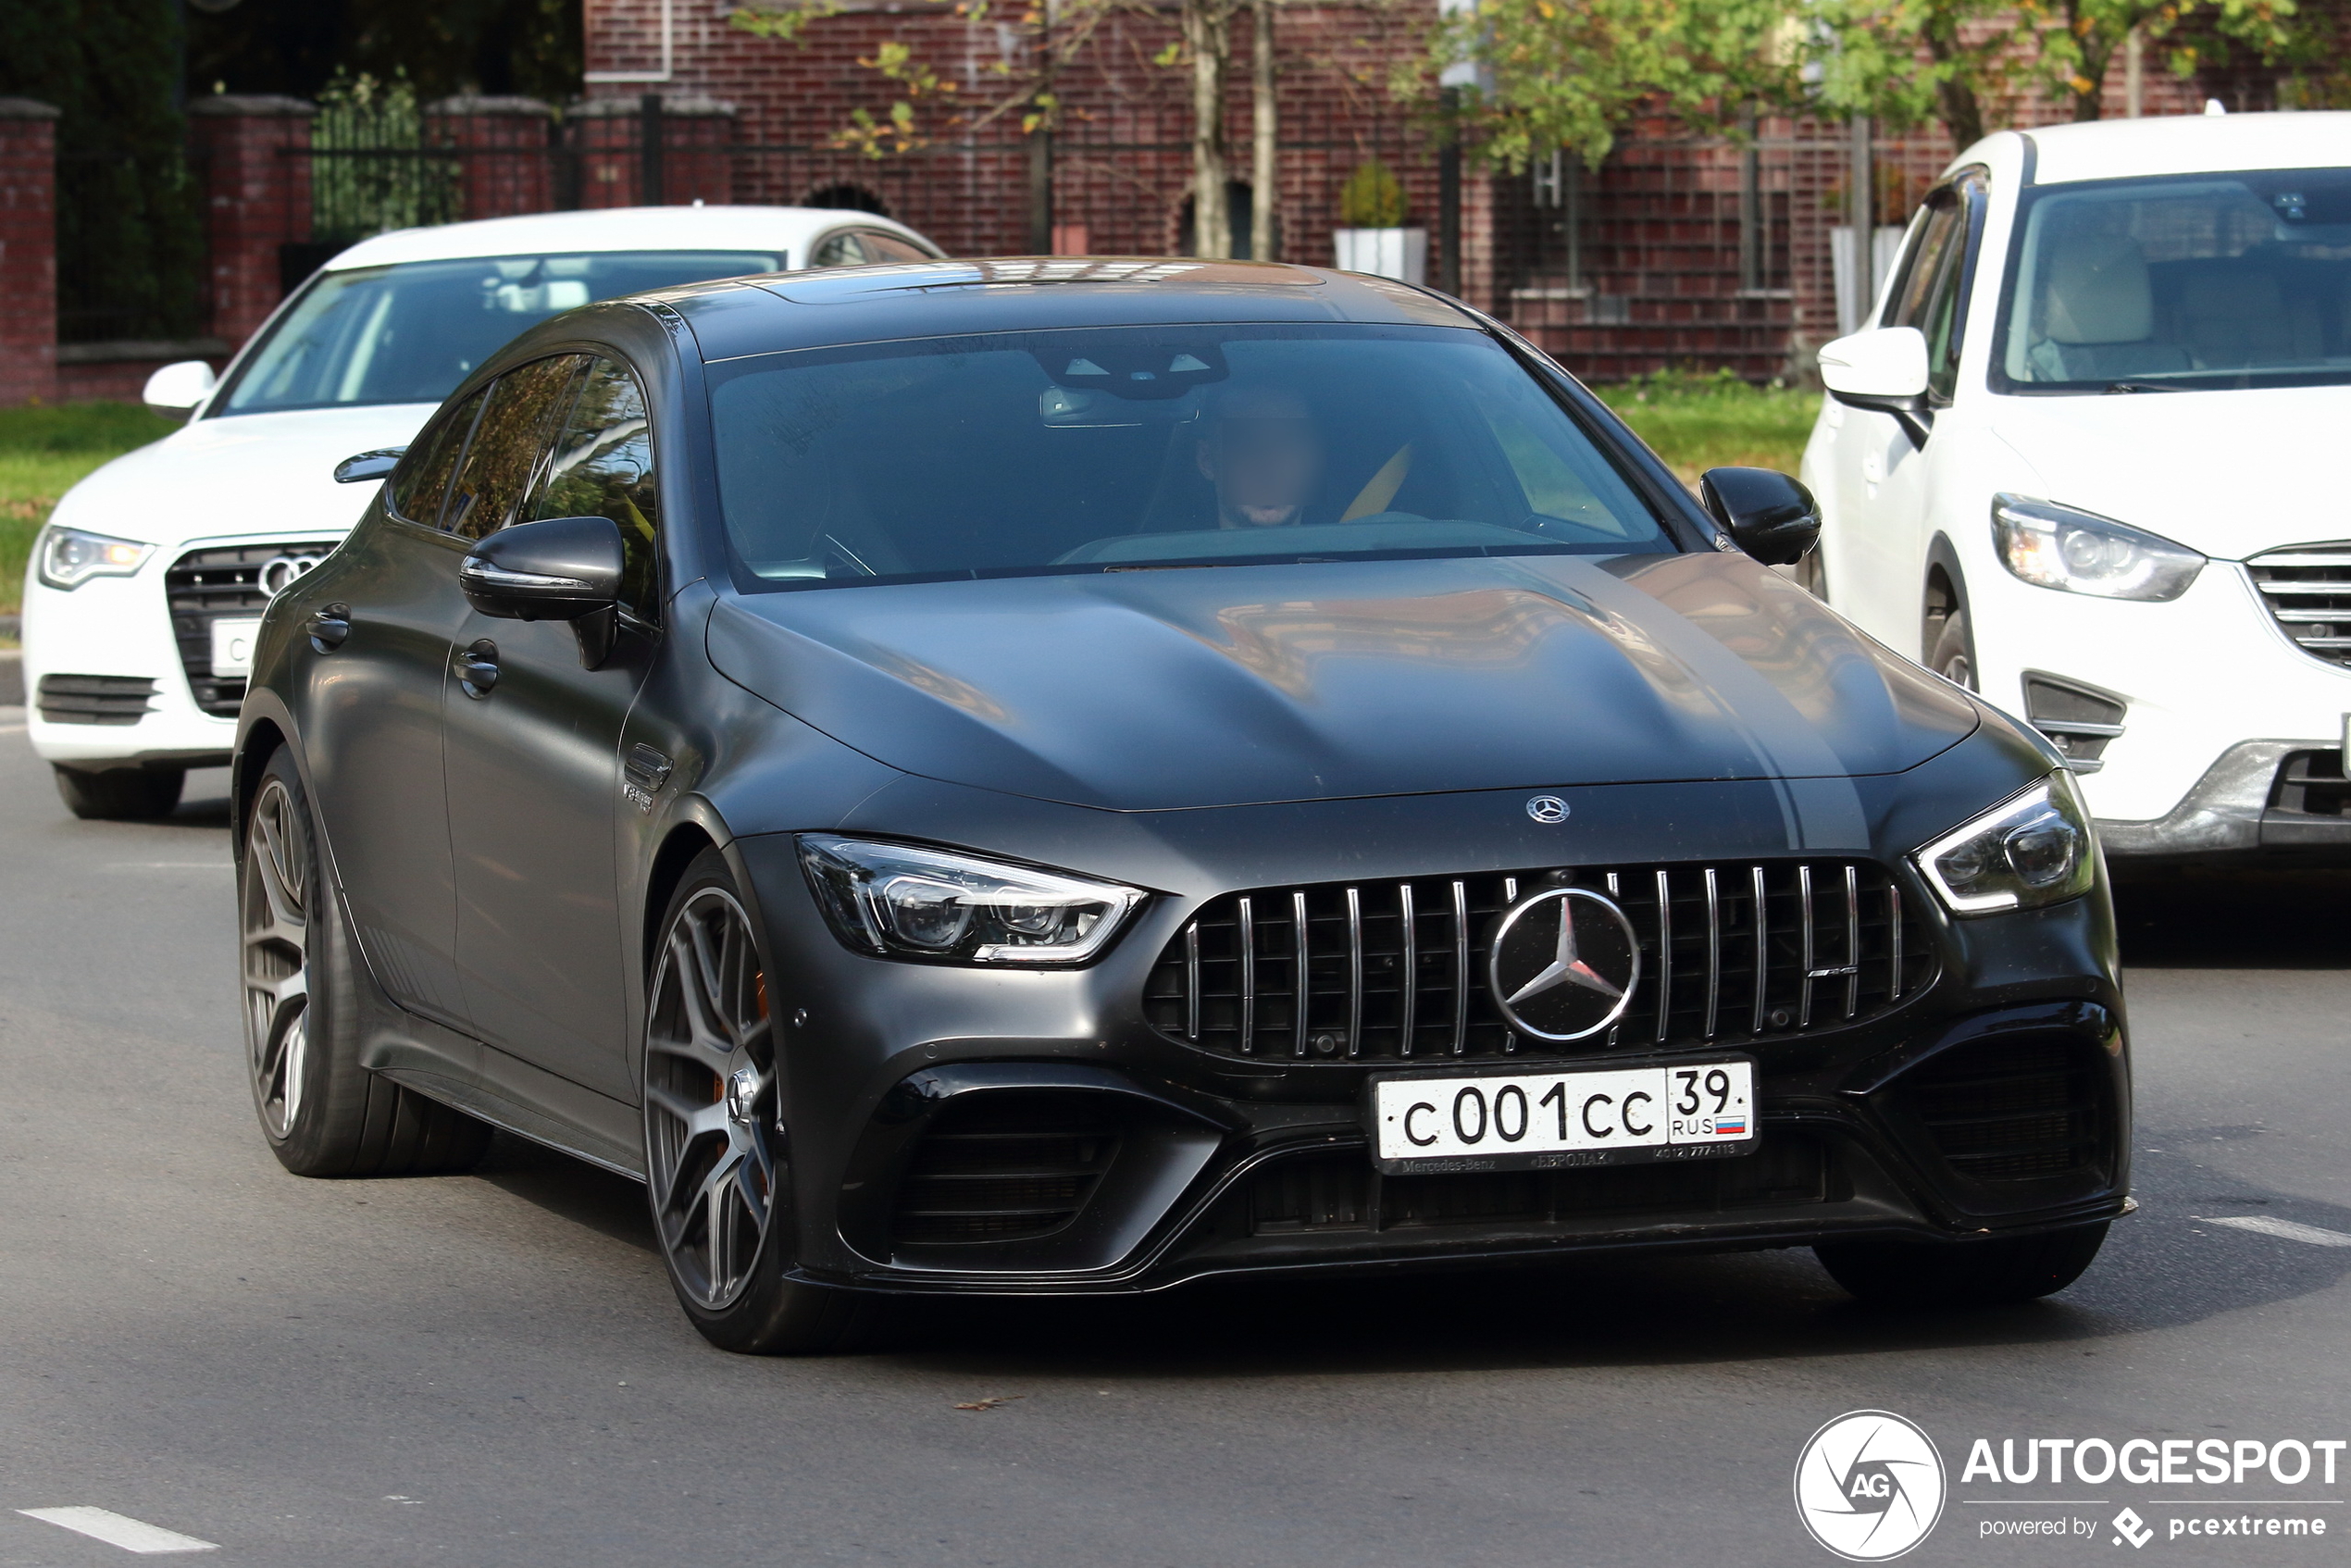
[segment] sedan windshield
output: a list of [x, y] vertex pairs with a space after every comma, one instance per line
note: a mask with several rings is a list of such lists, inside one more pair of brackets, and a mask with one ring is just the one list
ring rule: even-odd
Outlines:
[[1493, 339], [1458, 329], [1170, 327], [1011, 333], [762, 356], [732, 366], [712, 391], [721, 499], [740, 579], [746, 589], [1373, 556], [1626, 553], [1673, 549], [1655, 515], [1577, 422]]
[[2351, 169], [2302, 169], [2059, 185], [2032, 193], [2011, 266], [1996, 384], [2004, 392], [2093, 392], [2295, 385], [2351, 380]]
[[691, 282], [781, 269], [785, 258], [775, 253], [645, 252], [520, 256], [430, 262], [328, 271], [316, 277], [255, 350], [210, 414], [246, 414], [330, 406], [439, 403], [480, 363], [528, 327], [562, 311], [604, 298]]

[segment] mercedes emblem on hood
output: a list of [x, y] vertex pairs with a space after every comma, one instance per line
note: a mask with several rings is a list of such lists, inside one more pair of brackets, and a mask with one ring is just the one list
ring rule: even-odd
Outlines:
[[1489, 950], [1487, 978], [1496, 1006], [1513, 1027], [1540, 1040], [1565, 1041], [1585, 1039], [1617, 1022], [1629, 1007], [1641, 973], [1638, 940], [1624, 913], [1609, 898], [1584, 888], [1548, 889], [1517, 903], [1505, 914]]

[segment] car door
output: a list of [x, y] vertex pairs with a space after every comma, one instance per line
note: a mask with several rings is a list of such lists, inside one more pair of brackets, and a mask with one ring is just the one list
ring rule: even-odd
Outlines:
[[475, 444], [484, 465], [458, 476], [451, 506], [471, 505], [459, 526], [478, 538], [511, 522], [575, 516], [607, 516], [619, 525], [628, 559], [622, 603], [629, 623], [591, 668], [582, 653], [598, 640], [570, 623], [503, 620], [469, 614], [448, 645], [454, 672], [445, 695], [447, 801], [455, 872], [458, 968], [477, 1036], [498, 1051], [616, 1098], [632, 1094], [623, 1057], [625, 996], [615, 845], [623, 779], [617, 748], [624, 721], [647, 667], [661, 604], [653, 454], [640, 380], [616, 357], [566, 356], [534, 366], [533, 409]]
[[[1826, 566], [1831, 602], [1889, 644], [1920, 657], [1921, 608], [1929, 504], [1939, 454], [1932, 422], [1922, 442], [1894, 415], [1846, 408], [1836, 436], [1839, 513]], [[1922, 220], [1915, 225], [1878, 325], [1918, 328], [1928, 342], [1930, 422], [1952, 406], [1964, 320], [1964, 304], [1980, 230], [1984, 186], [1973, 171], [1929, 194]]]
[[438, 525], [488, 396], [487, 389], [445, 410], [417, 440], [384, 487], [382, 526], [359, 530], [336, 554], [336, 601], [318, 613], [340, 610], [348, 630], [339, 642], [314, 641], [303, 695], [303, 752], [344, 897], [371, 971], [398, 1003], [461, 1028], [466, 1009], [454, 965], [454, 881], [444, 815], [442, 690], [448, 643], [466, 607], [455, 583], [461, 554]]

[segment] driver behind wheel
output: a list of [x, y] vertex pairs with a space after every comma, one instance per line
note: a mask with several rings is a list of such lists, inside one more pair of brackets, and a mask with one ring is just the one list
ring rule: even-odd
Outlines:
[[1321, 434], [1305, 400], [1294, 392], [1278, 388], [1236, 388], [1216, 398], [1194, 454], [1199, 470], [1214, 487], [1220, 529], [1278, 527], [1304, 522], [1304, 509], [1321, 477], [1325, 458]]

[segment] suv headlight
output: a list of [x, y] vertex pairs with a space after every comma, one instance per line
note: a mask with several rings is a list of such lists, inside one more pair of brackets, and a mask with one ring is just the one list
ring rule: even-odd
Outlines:
[[39, 579], [51, 588], [70, 591], [94, 576], [131, 576], [155, 550], [154, 545], [51, 525], [43, 529], [34, 552]]
[[1944, 902], [1956, 915], [1972, 915], [2052, 904], [2087, 892], [2096, 877], [2096, 844], [2088, 816], [2071, 773], [2060, 771], [1915, 852], [1915, 863]]
[[2171, 601], [2184, 593], [2207, 561], [2203, 555], [2155, 535], [2090, 513], [2056, 504], [2002, 493], [1993, 497], [1992, 520], [1998, 553], [2007, 568], [2020, 579], [2036, 586], [2103, 597], [2146, 601]]
[[969, 964], [1055, 966], [1081, 964], [1099, 955], [1146, 894], [1139, 890], [911, 845], [806, 834], [799, 840], [802, 864], [833, 930], [852, 950], [901, 958], [925, 958]]

